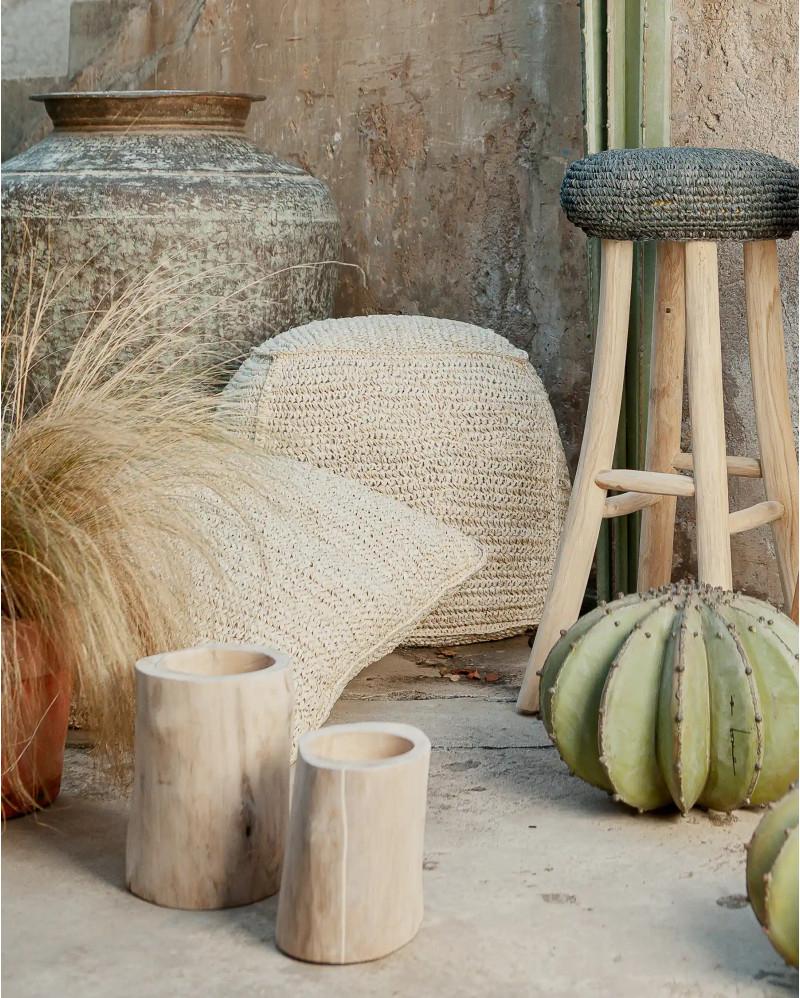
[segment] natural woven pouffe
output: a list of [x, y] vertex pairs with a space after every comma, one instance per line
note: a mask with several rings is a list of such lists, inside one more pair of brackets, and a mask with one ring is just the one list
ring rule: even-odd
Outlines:
[[444, 601], [403, 641], [407, 644], [463, 643], [518, 634], [539, 621], [569, 494], [569, 478], [554, 415], [541, 381], [524, 353], [491, 331], [460, 322], [413, 316], [373, 316], [314, 322], [278, 336], [255, 348], [225, 391], [225, 403], [235, 424], [269, 454], [298, 459], [352, 478], [433, 516], [479, 541], [488, 552], [487, 565]]

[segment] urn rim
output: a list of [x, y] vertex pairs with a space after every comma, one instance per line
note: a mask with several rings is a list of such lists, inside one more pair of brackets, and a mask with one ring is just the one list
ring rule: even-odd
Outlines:
[[242, 129], [246, 122], [252, 103], [266, 100], [265, 95], [249, 93], [206, 90], [132, 90], [128, 91], [75, 91], [29, 95], [31, 101], [43, 103], [55, 129], [90, 128], [110, 129], [165, 128], [163, 127]]

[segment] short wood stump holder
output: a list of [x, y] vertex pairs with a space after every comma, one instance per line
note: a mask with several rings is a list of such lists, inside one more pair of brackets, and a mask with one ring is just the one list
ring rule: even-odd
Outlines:
[[420, 730], [406, 724], [364, 723], [326, 727], [300, 738], [293, 796], [290, 833], [279, 899], [276, 938], [278, 947], [292, 957], [317, 963], [346, 964], [378, 959], [406, 944], [416, 935], [423, 917], [423, 854], [430, 741]]
[[146, 658], [136, 663], [135, 778], [127, 840], [126, 877], [129, 889], [141, 898], [166, 907], [185, 909], [217, 909], [253, 903], [277, 892], [280, 882], [289, 814], [289, 774], [293, 705], [293, 690], [289, 657], [266, 647], [231, 644], [209, 644]]
[[[797, 168], [776, 158], [741, 150], [673, 149], [608, 150], [570, 166], [562, 186], [561, 201], [569, 219], [601, 241], [600, 293], [592, 379], [580, 457], [548, 593], [517, 704], [523, 714], [539, 711], [539, 672], [560, 634], [578, 619], [602, 520], [642, 510], [637, 589], [643, 591], [670, 583], [677, 496], [695, 498], [698, 581], [727, 590], [732, 588], [730, 535], [771, 523], [786, 612], [792, 612], [798, 577], [798, 470], [790, 411], [776, 240], [797, 231]], [[623, 387], [631, 291], [634, 240], [658, 240], [656, 309], [653, 336], [645, 470], [612, 469]], [[746, 303], [751, 372], [759, 458], [726, 455], [717, 257], [717, 240], [743, 241]], [[747, 509], [729, 512], [728, 476], [763, 478], [766, 499]], [[691, 454], [680, 451], [685, 356], [692, 441]]]

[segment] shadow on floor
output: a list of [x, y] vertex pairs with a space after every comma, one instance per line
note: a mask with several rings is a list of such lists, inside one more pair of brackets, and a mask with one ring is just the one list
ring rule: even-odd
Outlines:
[[[57, 856], [130, 898], [125, 881], [125, 849], [127, 829], [127, 807], [106, 801], [92, 801], [63, 794], [52, 807], [38, 813], [17, 819], [7, 824], [5, 834], [11, 838], [25, 838], [27, 854], [35, 859], [36, 852], [43, 861], [46, 853]], [[274, 947], [277, 900], [277, 894], [271, 898], [241, 907], [212, 911], [175, 913], [176, 917], [185, 917], [248, 936], [255, 942]], [[150, 903], [137, 898], [137, 903], [150, 907]], [[167, 914], [168, 909], [158, 909]]]
[[39, 850], [56, 852], [97, 878], [120, 890], [125, 890], [125, 878], [124, 871], [127, 816], [122, 806], [62, 795], [52, 806], [40, 812], [16, 819], [7, 824], [4, 835], [8, 837], [25, 836], [29, 848]]
[[736, 978], [748, 978], [764, 987], [766, 995], [768, 988], [779, 988], [793, 994], [798, 995], [798, 970], [787, 965], [771, 946], [749, 905], [745, 903], [740, 907], [716, 904], [713, 918], [697, 906], [686, 905], [684, 918], [685, 938], [702, 955], [713, 953], [715, 966]]

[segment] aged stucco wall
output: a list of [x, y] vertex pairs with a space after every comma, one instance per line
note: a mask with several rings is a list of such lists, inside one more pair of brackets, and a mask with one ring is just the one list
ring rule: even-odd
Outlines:
[[[366, 0], [76, 0], [72, 3], [68, 67], [63, 71], [63, 45], [48, 77], [26, 81], [16, 59], [9, 79], [4, 79], [3, 156], [20, 150], [42, 135], [47, 126], [22, 99], [26, 92], [66, 86], [77, 89], [156, 87], [241, 89], [267, 93], [269, 100], [254, 109], [250, 129], [257, 142], [328, 181], [345, 220], [345, 259], [363, 267], [367, 283], [346, 272], [336, 311], [404, 311], [454, 317], [490, 326], [530, 352], [552, 398], [572, 468], [580, 441], [591, 357], [587, 326], [584, 238], [559, 215], [557, 193], [565, 164], [581, 155], [579, 5], [558, 0]], [[673, 142], [759, 148], [797, 161], [797, 6], [790, 0], [674, 0]], [[720, 252], [730, 453], [756, 454], [744, 315], [740, 246]], [[769, 528], [733, 538], [736, 583], [777, 599], [780, 591], [772, 562]], [[797, 410], [797, 237], [781, 247], [787, 345], [795, 418]], [[692, 570], [693, 519], [690, 508], [682, 510], [676, 569]], [[731, 480], [731, 502], [737, 508], [762, 499], [760, 482]], [[63, 6], [69, 0], [34, 0]], [[3, 11], [21, 1], [3, 0]]]
[[2, 16], [0, 20], [2, 47], [2, 158], [7, 158], [23, 146], [34, 129], [40, 126], [45, 117], [43, 108], [32, 104], [27, 100], [28, 94], [49, 91], [68, 84], [71, 0], [2, 0]]
[[[673, 79], [673, 143], [759, 149], [798, 163], [798, 8], [795, 0], [674, 0], [675, 21]], [[741, 245], [730, 244], [720, 247], [720, 300], [723, 335], [724, 377], [728, 454], [758, 455], [748, 355]], [[770, 529], [766, 527], [732, 538], [734, 583], [781, 603], [781, 590], [775, 566]], [[793, 418], [797, 428], [798, 350], [798, 236], [779, 243], [785, 335]], [[745, 479], [730, 479], [731, 508], [742, 508], [764, 499], [762, 482]], [[684, 512], [678, 549], [680, 564], [689, 570], [695, 564], [690, 554], [694, 523]]]
[[[113, 6], [120, 13], [113, 32], [97, 26], [110, 23], [109, 3], [73, 4], [70, 50], [71, 89], [208, 88], [264, 92], [268, 102], [254, 107], [250, 128], [255, 141], [329, 182], [345, 224], [345, 259], [364, 268], [365, 283], [356, 271], [344, 271], [337, 312], [394, 311], [453, 317], [491, 327], [529, 351], [551, 395], [570, 457], [575, 457], [588, 381], [589, 356], [583, 242], [558, 211], [558, 190], [566, 163], [581, 155], [580, 43], [578, 6], [555, 0], [299, 0], [178, 0]], [[17, 146], [28, 144], [46, 127], [34, 121]]]

